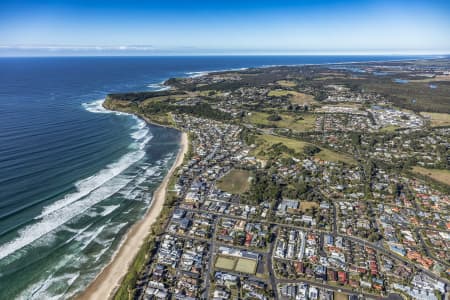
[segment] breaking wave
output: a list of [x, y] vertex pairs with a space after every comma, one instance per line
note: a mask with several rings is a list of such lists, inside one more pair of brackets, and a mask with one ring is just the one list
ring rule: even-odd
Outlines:
[[[49, 205], [43, 208], [42, 213], [33, 219], [34, 223], [27, 226], [18, 232], [18, 237], [0, 246], [0, 260], [22, 248], [32, 243], [45, 235], [54, 231], [72, 219], [84, 213], [93, 206], [110, 197], [118, 192], [135, 178], [121, 174], [131, 166], [144, 158], [145, 154], [145, 145], [151, 140], [152, 136], [145, 122], [134, 116], [136, 123], [131, 134], [134, 141], [132, 147], [133, 150], [123, 156], [117, 161], [108, 165], [97, 173], [74, 184], [75, 191], [69, 194]], [[125, 113], [112, 112], [105, 109], [102, 105], [103, 100], [99, 100], [91, 103], [84, 103], [83, 107], [87, 110], [94, 113], [111, 113], [121, 115]], [[107, 215], [111, 209], [116, 208], [111, 206], [102, 213]]]

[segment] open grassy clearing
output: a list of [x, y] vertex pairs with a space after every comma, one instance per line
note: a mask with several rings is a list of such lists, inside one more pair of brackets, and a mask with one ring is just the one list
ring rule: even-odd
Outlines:
[[147, 99], [143, 101], [138, 105], [143, 108], [147, 107], [152, 104], [159, 101], [162, 102], [173, 100], [178, 101], [184, 99], [188, 97], [189, 96], [184, 94], [180, 94], [178, 95], [162, 96], [154, 97]]
[[307, 142], [300, 141], [283, 137], [265, 134], [258, 137], [258, 141], [262, 142], [262, 144], [257, 148], [262, 147], [262, 148], [266, 147], [269, 147], [274, 144], [281, 143], [288, 147], [289, 148], [295, 150], [296, 152], [300, 152], [303, 151], [304, 146], [308, 144]]
[[345, 76], [341, 75], [332, 75], [334, 76], [329, 76], [317, 77], [312, 80], [316, 81], [320, 81], [333, 80], [340, 78], [338, 79], [345, 79]]
[[358, 109], [362, 108], [362, 104], [358, 103], [341, 103], [337, 104], [327, 104], [323, 106], [330, 108], [342, 107]]
[[390, 126], [383, 127], [378, 131], [383, 132], [394, 132], [395, 130], [400, 128], [399, 126], [393, 125], [388, 125]]
[[[268, 150], [271, 146], [275, 144], [280, 143], [293, 150], [297, 152], [301, 153], [306, 145], [312, 145], [312, 144], [294, 139], [265, 134], [261, 135], [257, 138], [257, 148], [253, 150], [253, 153], [260, 158], [265, 158], [260, 156], [259, 157], [259, 152]], [[321, 148], [321, 151], [315, 155], [315, 157], [326, 161], [336, 162], [341, 161], [350, 164], [355, 164], [356, 162], [352, 157], [332, 151], [327, 149]]]
[[348, 300], [349, 296], [348, 298], [348, 295], [340, 292], [334, 292], [334, 299], [337, 300]]
[[429, 169], [417, 166], [413, 166], [413, 172], [423, 175], [427, 176], [437, 181], [445, 184], [450, 185], [450, 170], [440, 169]]
[[270, 115], [269, 113], [259, 112], [252, 112], [250, 116], [247, 117], [247, 121], [253, 124], [257, 124], [281, 128], [286, 128], [290, 129], [294, 131], [312, 131], [315, 127], [316, 116], [313, 114], [278, 114], [282, 119], [278, 121], [269, 121], [268, 118]]
[[313, 95], [297, 92], [290, 97], [291, 104], [296, 104], [303, 105], [308, 104], [317, 104], [319, 103], [315, 100]]
[[144, 114], [144, 117], [147, 121], [156, 123], [161, 125], [170, 126], [175, 126], [175, 122], [171, 113], [169, 111], [168, 113], [148, 114]]
[[205, 97], [210, 96], [210, 97], [221, 96], [223, 95], [223, 92], [215, 90], [204, 90], [200, 91], [197, 91], [192, 93], [192, 96], [201, 96]]
[[437, 113], [421, 112], [420, 114], [425, 117], [428, 118], [430, 118], [431, 124], [431, 126], [450, 126], [450, 114], [444, 113]]
[[314, 156], [325, 161], [336, 162], [343, 162], [349, 164], [356, 164], [356, 161], [350, 156], [338, 153], [327, 149], [321, 148], [323, 150]]
[[218, 188], [226, 192], [233, 194], [241, 194], [246, 192], [249, 188], [250, 184], [249, 185], [250, 172], [246, 170], [233, 169], [219, 180], [217, 184]]
[[306, 212], [308, 209], [317, 208], [319, 207], [319, 204], [317, 202], [311, 201], [300, 201], [300, 209], [302, 212]]
[[424, 83], [433, 82], [450, 81], [450, 75], [436, 75], [436, 76], [432, 78], [417, 79], [409, 80], [412, 82], [426, 82]]
[[281, 80], [277, 81], [277, 83], [278, 84], [284, 87], [293, 87], [297, 86], [297, 83], [293, 81], [289, 80]]
[[229, 270], [233, 270], [235, 267], [237, 259], [235, 258], [228, 257], [222, 256], [218, 256], [216, 260], [215, 267], [217, 268]]
[[283, 90], [278, 89], [274, 90], [271, 90], [268, 94], [268, 96], [273, 97], [279, 97], [292, 95], [294, 92], [295, 91]]
[[289, 96], [289, 100], [290, 100], [292, 104], [297, 104], [301, 105], [310, 104], [315, 104], [319, 103], [313, 99], [315, 98], [311, 95], [302, 93], [296, 91], [284, 90], [273, 90], [268, 93], [268, 96], [272, 97], [276, 97]]
[[243, 258], [239, 258], [235, 268], [235, 271], [248, 274], [255, 274], [256, 272], [257, 265], [257, 261], [250, 259]]

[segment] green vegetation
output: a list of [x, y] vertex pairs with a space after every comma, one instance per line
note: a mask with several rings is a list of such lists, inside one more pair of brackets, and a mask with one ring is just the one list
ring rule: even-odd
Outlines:
[[268, 135], [264, 134], [257, 137], [256, 142], [258, 146], [253, 152], [255, 153], [257, 157], [264, 158], [276, 157], [279, 156], [288, 157], [302, 152], [304, 147], [308, 143], [300, 141], [272, 135]]
[[254, 274], [256, 273], [257, 263], [254, 259], [239, 258], [237, 263], [235, 267], [235, 271], [238, 272], [250, 274]]
[[114, 296], [114, 300], [119, 300], [132, 299], [133, 291], [136, 285], [140, 273], [142, 272], [145, 265], [155, 248], [155, 241], [154, 236], [150, 236], [144, 244], [139, 251], [122, 282], [119, 288]]
[[258, 171], [253, 181], [248, 194], [245, 198], [249, 203], [255, 204], [263, 202], [268, 200], [273, 202], [281, 198], [282, 192], [282, 188], [280, 184], [275, 180], [271, 174], [266, 171]]
[[430, 119], [430, 125], [434, 127], [445, 126], [450, 126], [450, 114], [446, 113], [435, 113], [421, 112], [421, 115], [425, 117]]
[[314, 100], [314, 96], [307, 94], [295, 91], [287, 90], [271, 90], [268, 94], [269, 97], [288, 97], [292, 104], [306, 105], [307, 104], [313, 104], [318, 103]]
[[160, 125], [171, 126], [175, 126], [175, 122], [174, 121], [171, 113], [167, 112], [168, 113], [151, 114], [153, 115], [146, 115], [146, 118], [150, 121]]
[[[306, 147], [307, 151], [306, 155], [312, 155], [317, 158], [324, 160], [335, 162], [339, 161], [350, 164], [355, 164], [355, 161], [352, 157], [323, 148], [316, 147], [313, 144], [295, 139], [265, 134], [257, 137], [256, 141], [258, 145], [253, 152], [258, 158], [283, 157], [296, 156], [301, 157], [304, 152]], [[318, 153], [316, 149], [320, 150]]]
[[340, 292], [334, 292], [334, 299], [337, 300], [348, 300], [348, 295]]
[[154, 98], [166, 99], [176, 95], [183, 94], [182, 92], [176, 91], [155, 91], [151, 92], [143, 92], [129, 93], [111, 94], [107, 95], [107, 99], [115, 101], [119, 100], [121, 101], [138, 102], [142, 102], [149, 99]]
[[321, 150], [320, 148], [314, 145], [306, 145], [303, 149], [303, 151], [306, 155], [311, 156], [312, 156], [320, 152]]
[[249, 186], [250, 172], [246, 170], [234, 169], [227, 174], [219, 180], [218, 180], [217, 184], [218, 188], [226, 192], [233, 194], [242, 194], [249, 190]]
[[280, 115], [276, 114], [272, 114], [268, 116], [267, 119], [269, 121], [275, 122], [277, 121], [281, 121], [282, 119]]
[[446, 84], [442, 84], [436, 89], [430, 89], [426, 84], [418, 82], [409, 82], [405, 84], [400, 84], [393, 82], [391, 78], [386, 78], [382, 80], [370, 77], [366, 80], [361, 80], [355, 83], [362, 89], [366, 91], [372, 91], [384, 95], [397, 106], [415, 111], [424, 111], [433, 112], [450, 113], [450, 99], [448, 96], [450, 93], [450, 85]]
[[237, 258], [229, 256], [222, 255], [218, 255], [218, 256], [215, 263], [215, 267], [221, 269], [232, 271], [234, 271], [249, 274], [255, 274], [256, 272], [257, 263], [255, 260], [243, 258]]
[[205, 103], [198, 103], [194, 105], [172, 105], [166, 102], [152, 102], [151, 105], [147, 105], [142, 111], [145, 115], [150, 115], [154, 114], [171, 112], [174, 113], [181, 113], [190, 114], [195, 116], [218, 120], [227, 120], [231, 119], [231, 115], [229, 114], [213, 108], [209, 104]]
[[429, 169], [417, 166], [413, 166], [413, 172], [423, 175], [427, 176], [439, 182], [446, 184], [450, 186], [450, 170], [444, 169]]
[[271, 90], [268, 94], [269, 97], [277, 97], [293, 95], [295, 92], [287, 90]]
[[[270, 114], [262, 112], [252, 112], [246, 119], [246, 121], [256, 125], [261, 125], [266, 127], [270, 127], [285, 128], [290, 129], [294, 131], [310, 131], [314, 129], [316, 117], [314, 114], [305, 113], [299, 114]], [[279, 115], [280, 119], [269, 118], [273, 115]]]
[[316, 209], [320, 206], [319, 205], [317, 202], [311, 201], [300, 201], [300, 211], [302, 211], [304, 213], [310, 210]]
[[401, 127], [398, 126], [392, 125], [391, 125], [384, 127], [379, 130], [381, 132], [393, 132]]
[[276, 82], [278, 83], [277, 84], [281, 85], [279, 86], [288, 87], [293, 87], [297, 86], [297, 83], [295, 81], [289, 80], [280, 80]]
[[218, 268], [228, 270], [232, 270], [235, 268], [237, 259], [231, 257], [219, 255], [216, 260], [215, 267]]

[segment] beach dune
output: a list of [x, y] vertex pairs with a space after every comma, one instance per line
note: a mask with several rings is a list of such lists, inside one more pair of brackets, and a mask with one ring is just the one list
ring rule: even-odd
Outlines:
[[133, 225], [130, 229], [121, 245], [111, 261], [88, 287], [84, 292], [76, 298], [82, 300], [93, 299], [110, 299], [114, 294], [137, 254], [139, 250], [143, 245], [145, 239], [149, 234], [151, 226], [156, 220], [162, 210], [166, 196], [169, 180], [176, 168], [182, 164], [184, 157], [188, 150], [188, 141], [187, 134], [183, 132], [181, 136], [180, 147], [178, 154], [174, 163], [161, 183], [159, 187], [155, 190], [151, 204], [144, 218]]

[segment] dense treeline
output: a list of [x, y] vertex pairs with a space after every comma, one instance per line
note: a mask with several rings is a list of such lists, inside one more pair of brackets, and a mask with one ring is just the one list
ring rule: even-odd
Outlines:
[[251, 145], [256, 143], [256, 134], [251, 130], [245, 127], [241, 130], [240, 134], [240, 138], [248, 145]]
[[207, 103], [198, 103], [194, 105], [175, 105], [165, 102], [156, 101], [152, 103], [144, 108], [141, 108], [144, 114], [154, 114], [170, 112], [183, 113], [205, 118], [217, 120], [228, 120], [232, 118], [230, 114], [219, 110], [212, 107]]
[[177, 91], [157, 91], [153, 92], [145, 92], [127, 93], [113, 94], [109, 94], [106, 99], [124, 101], [137, 102], [141, 102], [148, 99], [159, 97], [177, 95], [183, 94], [183, 92]]
[[281, 198], [282, 194], [282, 186], [270, 172], [264, 171], [256, 171], [252, 184], [248, 193], [247, 198], [251, 203], [260, 203], [266, 201], [275, 201]]

